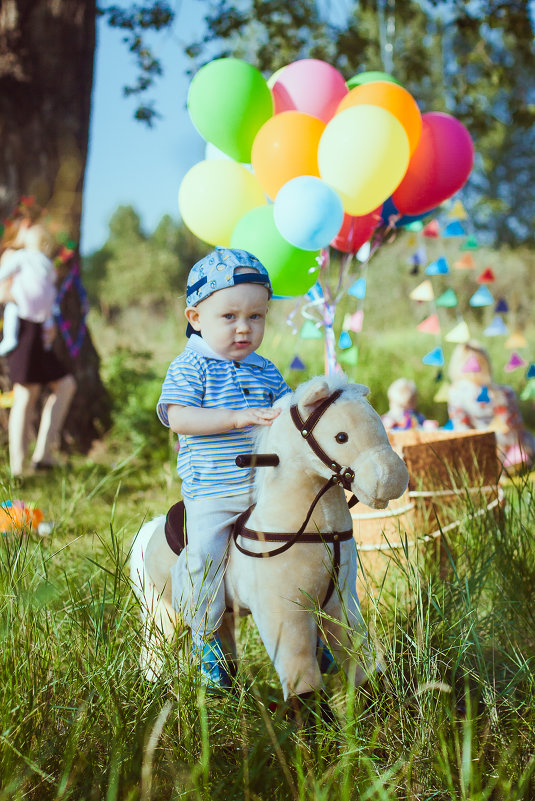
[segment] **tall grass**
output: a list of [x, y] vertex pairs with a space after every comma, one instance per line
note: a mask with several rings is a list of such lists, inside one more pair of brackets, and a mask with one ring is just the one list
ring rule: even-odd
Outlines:
[[[382, 588], [371, 584], [362, 605], [386, 664], [385, 678], [355, 692], [338, 674], [327, 678], [327, 691], [337, 722], [316, 721], [315, 732], [300, 731], [284, 716], [280, 686], [251, 620], [240, 623], [240, 662], [235, 694], [207, 698], [189, 671], [176, 669], [185, 644], [182, 638], [165, 651], [165, 671], [159, 682], [147, 684], [137, 667], [140, 642], [139, 611], [128, 581], [128, 551], [136, 531], [146, 519], [165, 511], [176, 499], [175, 453], [166, 432], [156, 424], [153, 407], [167, 364], [184, 346], [182, 307], [177, 300], [165, 320], [140, 309], [125, 310], [112, 327], [91, 312], [91, 326], [103, 358], [103, 375], [115, 398], [114, 429], [87, 457], [73, 456], [69, 467], [50, 476], [27, 479], [21, 488], [11, 486], [6, 465], [0, 465], [0, 500], [17, 497], [36, 503], [55, 524], [51, 537], [41, 538], [32, 531], [0, 535], [0, 801], [165, 801], [169, 799], [271, 801], [347, 801], [535, 799], [535, 694], [533, 678], [535, 651], [535, 538], [533, 485], [525, 478], [510, 484], [504, 517], [472, 517], [448, 540], [447, 572], [422, 553], [400, 549]], [[404, 284], [393, 282], [404, 298], [416, 279], [409, 279], [404, 255], [397, 264], [373, 265], [370, 303], [380, 315], [359, 336], [359, 364], [348, 371], [351, 379], [371, 386], [373, 406], [384, 412], [388, 384], [402, 373], [417, 380], [425, 414], [445, 422], [445, 407], [434, 404], [435, 374], [420, 363], [428, 340], [408, 331], [419, 321], [410, 305], [396, 300], [395, 310], [380, 297], [386, 282], [404, 273]], [[277, 363], [292, 386], [322, 371], [322, 340], [300, 340], [286, 323], [292, 302], [273, 302], [263, 352]], [[297, 352], [307, 366], [302, 373], [288, 367]]]
[[[356, 692], [338, 675], [327, 678], [327, 690], [337, 723], [316, 722], [315, 735], [297, 729], [281, 712], [270, 711], [271, 700], [283, 704], [278, 682], [251, 620], [242, 622], [239, 640], [241, 657], [236, 693], [208, 699], [187, 670], [179, 673], [176, 667], [181, 641], [167, 650], [165, 675], [155, 684], [146, 683], [138, 669], [140, 622], [127, 576], [128, 549], [137, 527], [165, 499], [138, 500], [155, 475], [134, 479], [128, 462], [105, 472], [75, 461], [70, 470], [68, 495], [63, 482], [49, 479], [25, 487], [44, 508], [56, 510], [56, 526], [50, 539], [42, 539], [32, 532], [3, 535], [0, 542], [0, 799], [132, 799], [310, 799], [316, 801], [367, 799], [533, 799], [535, 795], [535, 697], [533, 677], [535, 634], [533, 595], [535, 572], [534, 496], [532, 483], [522, 478], [508, 488], [508, 504], [503, 516], [485, 515], [468, 520], [449, 541], [449, 567], [444, 575], [420, 552], [418, 559], [403, 549], [392, 567], [390, 584], [379, 594], [372, 584], [363, 608], [384, 655], [385, 677]], [[6, 497], [13, 489], [4, 483]]]

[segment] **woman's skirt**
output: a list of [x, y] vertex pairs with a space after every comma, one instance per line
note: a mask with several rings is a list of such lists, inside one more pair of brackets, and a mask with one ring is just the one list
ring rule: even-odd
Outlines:
[[59, 380], [70, 372], [58, 358], [52, 350], [45, 350], [43, 343], [43, 337], [42, 324], [19, 318], [18, 344], [7, 356], [9, 372], [12, 383], [26, 384], [46, 384]]

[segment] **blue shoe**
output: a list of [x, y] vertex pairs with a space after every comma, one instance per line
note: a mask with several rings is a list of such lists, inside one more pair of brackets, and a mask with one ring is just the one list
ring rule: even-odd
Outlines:
[[333, 655], [328, 647], [318, 635], [317, 642], [317, 655], [320, 671], [323, 674], [330, 674], [337, 673], [339, 669]]
[[230, 689], [232, 685], [231, 679], [227, 671], [226, 662], [223, 652], [220, 638], [216, 636], [202, 645], [192, 642], [191, 649], [191, 654], [194, 661], [198, 663], [201, 683], [213, 689]]

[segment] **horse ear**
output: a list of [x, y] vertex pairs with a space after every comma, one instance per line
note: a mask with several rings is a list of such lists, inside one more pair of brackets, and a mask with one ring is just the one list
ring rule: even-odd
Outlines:
[[332, 393], [327, 382], [323, 380], [319, 380], [319, 382], [314, 381], [299, 400], [299, 405], [307, 416], [309, 416], [319, 404], [323, 402]]

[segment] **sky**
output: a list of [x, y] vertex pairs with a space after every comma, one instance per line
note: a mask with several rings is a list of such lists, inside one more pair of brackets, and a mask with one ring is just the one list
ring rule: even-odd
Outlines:
[[134, 59], [121, 40], [122, 32], [110, 28], [105, 22], [99, 20], [93, 91], [93, 100], [88, 160], [85, 178], [81, 246], [84, 255], [102, 246], [107, 239], [109, 219], [119, 205], [132, 205], [140, 214], [143, 228], [150, 233], [166, 213], [178, 220], [178, 191], [181, 180], [190, 167], [204, 157], [205, 142], [193, 127], [186, 109], [187, 92], [191, 77], [185, 74], [190, 62], [183, 53], [184, 46], [200, 38], [203, 30], [202, 5], [198, 0], [183, 0], [174, 4], [177, 12], [173, 29], [153, 36], [155, 54], [163, 64], [164, 76], [157, 80], [156, 89], [147, 93], [162, 116], [151, 128], [133, 118], [137, 102], [135, 97], [124, 98], [123, 86], [136, 78]]

